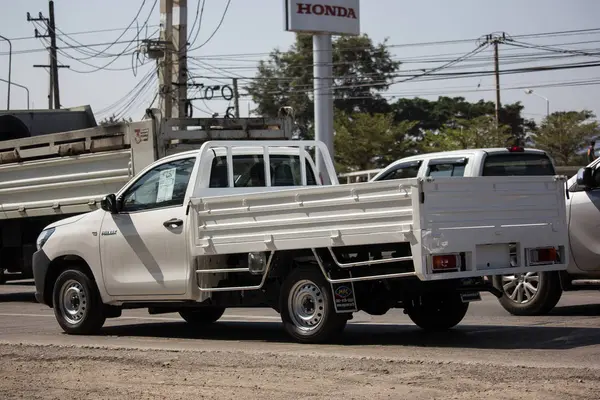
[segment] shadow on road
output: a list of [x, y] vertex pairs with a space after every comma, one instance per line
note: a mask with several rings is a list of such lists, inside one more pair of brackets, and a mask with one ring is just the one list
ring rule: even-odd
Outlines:
[[[410, 346], [423, 347], [485, 349], [569, 349], [600, 344], [600, 328], [579, 328], [531, 326], [527, 327], [515, 326], [491, 326], [463, 325], [446, 332], [436, 333], [428, 333], [413, 325], [349, 324], [343, 334], [334, 344], [349, 346], [375, 345], [380, 346]], [[218, 322], [211, 326], [201, 329], [194, 329], [185, 323], [158, 323], [112, 326], [103, 328], [103, 334], [127, 337], [146, 337], [232, 341], [287, 343], [293, 342], [283, 330], [282, 323], [264, 322]]]
[[555, 307], [549, 314], [549, 316], [600, 316], [600, 304], [584, 304], [586, 305], [565, 306], [559, 307]]
[[0, 303], [17, 302], [37, 303], [34, 292], [33, 291], [29, 292], [24, 292], [4, 293], [0, 293]]

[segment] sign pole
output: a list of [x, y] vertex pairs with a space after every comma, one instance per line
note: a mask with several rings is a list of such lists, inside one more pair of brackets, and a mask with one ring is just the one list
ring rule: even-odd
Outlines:
[[[313, 34], [313, 71], [314, 117], [315, 139], [325, 144], [330, 156], [334, 161], [334, 112], [332, 35], [360, 35], [360, 19], [359, 10], [360, 0], [316, 0], [309, 3], [304, 0], [284, 0], [284, 16], [285, 22], [284, 29], [289, 32]], [[319, 150], [315, 149], [316, 166], [317, 172], [322, 180], [323, 184], [330, 184], [329, 177], [325, 172], [326, 168], [323, 158]]]
[[[315, 127], [315, 139], [323, 142], [326, 146], [331, 157], [334, 155], [333, 138], [333, 122], [334, 118], [333, 111], [332, 76], [332, 38], [330, 34], [315, 34], [313, 37], [313, 56], [314, 62], [313, 66], [314, 82], [314, 105]], [[326, 171], [324, 160], [316, 148], [316, 166], [317, 172], [323, 180], [323, 184], [330, 184], [328, 174], [322, 173]]]

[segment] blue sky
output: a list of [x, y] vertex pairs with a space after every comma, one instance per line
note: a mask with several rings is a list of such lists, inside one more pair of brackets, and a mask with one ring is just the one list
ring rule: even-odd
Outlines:
[[[600, 2], [595, 0], [506, 0], [502, 2], [467, 0], [424, 0], [411, 2], [394, 0], [361, 0], [361, 31], [378, 42], [387, 37], [390, 45], [476, 38], [495, 31], [506, 31], [510, 36], [581, 29], [600, 28]], [[227, 54], [267, 53], [275, 48], [285, 49], [293, 42], [293, 34], [283, 30], [283, 0], [232, 0], [223, 24], [212, 40], [191, 54], [212, 67], [224, 68], [243, 76], [255, 76], [255, 63], [265, 55], [223, 57]], [[34, 108], [47, 108], [48, 73], [31, 65], [48, 63], [47, 51], [19, 54], [23, 50], [44, 48], [39, 39], [18, 39], [33, 37], [34, 25], [26, 20], [28, 10], [35, 18], [40, 10], [48, 17], [48, 3], [44, 0], [21, 0], [12, 3], [5, 0], [0, 17], [0, 34], [13, 39], [13, 81], [29, 87]], [[131, 68], [132, 56], [124, 56], [115, 61], [110, 68], [127, 68], [123, 71], [102, 71], [83, 75], [64, 69], [60, 70], [61, 103], [65, 107], [89, 104], [96, 113], [126, 95], [153, 65], [139, 66], [136, 77]], [[56, 27], [66, 33], [126, 27], [135, 15], [142, 0], [111, 0], [95, 1], [55, 0]], [[600, 67], [509, 75], [501, 76], [502, 103], [522, 102], [525, 106], [526, 117], [540, 120], [546, 113], [546, 103], [542, 98], [524, 94], [523, 87], [600, 78]], [[481, 99], [494, 101], [494, 77], [426, 82], [417, 81], [395, 85], [389, 90], [390, 96], [436, 99], [438, 95], [463, 96], [472, 102]], [[589, 109], [600, 115], [600, 85], [534, 88], [534, 92], [550, 99], [550, 111]], [[409, 60], [400, 70], [430, 68], [431, 64], [418, 64], [413, 61], [427, 57], [456, 57], [472, 50], [477, 46], [474, 42], [429, 46], [395, 46], [390, 49], [398, 61]], [[599, 52], [600, 46], [600, 31], [593, 34], [524, 39], [530, 43]], [[205, 41], [215, 28], [224, 10], [226, 0], [207, 0], [201, 28], [196, 45]], [[546, 60], [516, 66], [503, 63], [503, 56], [531, 51], [503, 45], [500, 49], [501, 69], [540, 65], [599, 60], [600, 56]], [[122, 32], [117, 31], [71, 35], [84, 44], [113, 42]], [[155, 87], [150, 87], [147, 93], [141, 96], [126, 114], [135, 120], [139, 119], [152, 97]], [[194, 103], [200, 109], [223, 113], [228, 105], [226, 101], [212, 100]], [[11, 108], [26, 108], [25, 91], [13, 86]], [[6, 42], [0, 41], [0, 77], [6, 80], [8, 63]], [[78, 70], [91, 70], [88, 66], [59, 54], [59, 61]], [[193, 73], [210, 76], [231, 75], [218, 69], [204, 70], [198, 69]], [[158, 6], [151, 15], [149, 33], [157, 29], [159, 15]], [[6, 84], [0, 81], [0, 109], [6, 109]], [[146, 18], [154, 0], [147, 0], [139, 19], [141, 25]], [[193, 22], [197, 0], [189, 0], [189, 25]], [[242, 116], [247, 115], [249, 101], [245, 97], [241, 102]], [[96, 65], [103, 65], [111, 58], [85, 60]], [[122, 50], [125, 44], [119, 44], [106, 51], [112, 53]], [[131, 39], [136, 33], [131, 29], [121, 39]], [[486, 50], [479, 55], [492, 58], [492, 50]], [[492, 69], [491, 63], [473, 69]], [[85, 57], [71, 50], [65, 50], [75, 57]], [[202, 112], [194, 110], [195, 116], [204, 116]], [[575, 42], [592, 42], [576, 45], [569, 45]], [[107, 46], [94, 47], [98, 52]]]

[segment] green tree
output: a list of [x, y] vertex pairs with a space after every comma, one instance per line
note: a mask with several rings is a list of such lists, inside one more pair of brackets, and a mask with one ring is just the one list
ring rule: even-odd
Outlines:
[[554, 112], [543, 120], [533, 139], [536, 147], [546, 151], [554, 160], [559, 165], [577, 165], [581, 158], [579, 153], [585, 149], [591, 139], [597, 136], [600, 132], [598, 121], [593, 121], [595, 115], [589, 110], [582, 111], [572, 111]]
[[394, 117], [392, 113], [385, 114], [381, 113], [372, 114], [366, 113], [359, 113], [347, 114], [343, 112], [337, 112], [334, 123], [335, 134], [334, 141], [336, 171], [345, 172], [378, 168], [384, 167], [397, 159], [405, 156], [415, 144], [406, 138], [410, 129], [413, 127], [413, 123], [394, 123]]
[[[386, 41], [375, 45], [367, 35], [340, 37], [333, 41], [333, 64], [335, 108], [349, 114], [357, 112], [378, 113], [385, 113], [392, 110], [386, 100], [381, 96], [381, 92], [387, 90], [400, 63], [393, 60], [386, 46]], [[312, 35], [297, 34], [295, 44], [286, 52], [275, 50], [270, 55], [269, 60], [260, 62], [256, 78], [245, 88], [257, 105], [255, 112], [263, 116], [277, 116], [281, 106], [291, 106], [294, 110], [294, 115], [303, 136], [309, 136], [314, 117], [313, 88], [313, 70]]]
[[511, 143], [513, 136], [508, 126], [504, 125], [496, 126], [495, 118], [489, 115], [485, 115], [470, 119], [459, 119], [453, 120], [444, 125], [440, 130], [427, 132], [424, 137], [421, 143], [421, 149], [426, 152], [481, 148], [500, 147], [505, 147]]
[[[391, 105], [395, 114], [395, 121], [419, 121], [410, 132], [412, 136], [419, 138], [426, 132], [433, 131], [438, 131], [455, 120], [470, 120], [480, 117], [495, 114], [495, 103], [483, 100], [473, 103], [466, 101], [464, 97], [450, 97], [440, 96], [437, 101], [431, 101], [419, 98], [409, 99], [400, 99]], [[521, 143], [525, 143], [525, 139], [535, 128], [535, 121], [522, 118], [523, 105], [518, 102], [513, 104], [506, 104], [500, 108], [500, 124], [508, 126], [515, 140]]]

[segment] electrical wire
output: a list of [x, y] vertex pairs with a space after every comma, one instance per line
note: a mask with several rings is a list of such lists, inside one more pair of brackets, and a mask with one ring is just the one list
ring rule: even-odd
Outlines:
[[[144, 0], [134, 19], [127, 28], [125, 28], [119, 37], [107, 47], [101, 51], [93, 53], [88, 51], [84, 51], [77, 47], [78, 52], [82, 53], [88, 57], [86, 58], [76, 58], [71, 56], [71, 58], [77, 61], [82, 61], [103, 56], [108, 57], [120, 57], [125, 55], [130, 46], [128, 46], [122, 51], [116, 54], [106, 54], [106, 51], [115, 44], [115, 42], [119, 41], [129, 29], [132, 29], [132, 25], [137, 19], [142, 10], [145, 3], [145, 0]], [[148, 24], [154, 10], [157, 4], [158, 0], [155, 0], [151, 9], [144, 23], [140, 28], [136, 26], [136, 35], [134, 39], [129, 41], [129, 44], [133, 43], [139, 38], [139, 34]], [[68, 38], [78, 45], [83, 46], [85, 49], [87, 46], [73, 38], [69, 35], [64, 33], [57, 27], [55, 31], [62, 33], [62, 35]], [[73, 45], [58, 35], [57, 36], [58, 40], [70, 46]]]
[[156, 67], [149, 70], [136, 84], [132, 89], [119, 99], [113, 103], [98, 111], [99, 114], [104, 114], [110, 110], [114, 109], [124, 102], [141, 86], [145, 85], [152, 77], [158, 71]]
[[217, 26], [208, 39], [200, 45], [194, 48], [189, 49], [190, 52], [198, 49], [202, 47], [208, 43], [215, 35], [220, 28], [223, 22], [226, 15], [231, 2], [231, 0], [228, 0], [225, 9], [219, 22]]
[[[198, 23], [198, 28], [195, 35], [193, 40], [189, 44], [190, 49], [196, 41], [198, 37], [201, 27], [204, 10], [205, 2], [205, 0], [197, 0], [197, 5], [196, 14], [190, 33], [193, 32], [196, 22]], [[199, 8], [202, 2], [200, 14], [198, 11], [198, 7]]]

